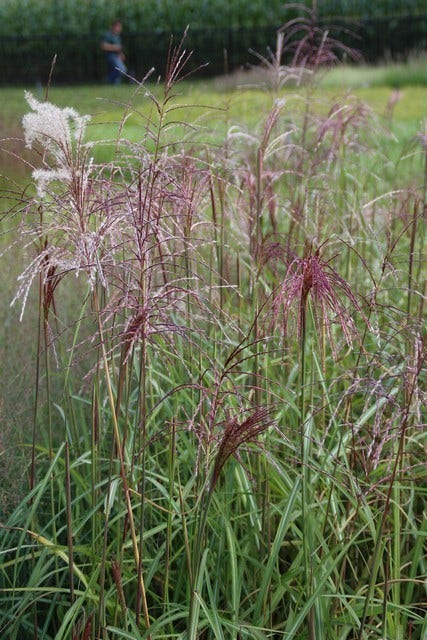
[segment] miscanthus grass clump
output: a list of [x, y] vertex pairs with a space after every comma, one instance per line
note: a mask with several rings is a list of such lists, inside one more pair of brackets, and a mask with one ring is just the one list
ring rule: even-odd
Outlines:
[[[414, 141], [410, 180], [385, 161], [375, 132], [381, 130], [381, 140], [394, 133], [349, 94], [325, 109], [317, 103], [315, 66], [325, 63], [331, 42], [320, 38], [317, 57], [308, 57], [309, 21], [291, 67], [280, 65], [283, 36], [266, 72], [276, 76], [268, 86], [270, 107], [251, 130], [229, 120], [225, 109], [214, 116], [227, 125], [215, 134], [188, 121], [193, 105], [181, 101], [178, 91], [189, 57], [182, 45], [172, 50], [162, 90], [151, 91], [149, 82], [136, 83], [133, 101], [126, 105], [111, 161], [98, 163], [87, 116], [26, 95], [30, 110], [23, 122], [26, 145], [33, 150], [32, 185], [21, 199], [19, 231], [27, 262], [19, 278], [14, 304], [38, 304], [33, 430], [27, 465], [28, 492], [0, 528], [0, 633], [5, 639], [266, 639], [423, 639], [425, 635], [425, 392], [425, 135]], [[140, 140], [127, 141], [125, 122], [130, 113], [141, 118]], [[306, 78], [292, 93], [280, 94], [287, 72], [294, 82]], [[141, 100], [152, 106], [142, 111], [136, 105]]]

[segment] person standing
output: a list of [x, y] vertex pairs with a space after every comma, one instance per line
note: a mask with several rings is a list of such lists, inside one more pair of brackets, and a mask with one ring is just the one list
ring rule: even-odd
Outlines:
[[108, 31], [104, 33], [101, 43], [101, 49], [104, 51], [107, 64], [107, 81], [111, 84], [120, 84], [123, 75], [127, 70], [125, 63], [125, 56], [123, 52], [121, 38], [122, 28], [122, 24], [120, 20], [114, 20]]

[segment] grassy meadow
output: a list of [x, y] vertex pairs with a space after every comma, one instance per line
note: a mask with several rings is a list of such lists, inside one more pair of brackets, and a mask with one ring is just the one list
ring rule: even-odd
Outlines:
[[50, 87], [48, 95], [36, 87], [26, 101], [22, 89], [2, 89], [1, 295], [0, 374], [0, 636], [9, 640], [199, 640], [426, 640], [426, 336], [427, 78], [419, 59], [408, 66], [342, 67], [327, 73], [265, 64], [265, 68], [207, 81], [185, 78], [186, 53], [177, 48], [164, 80], [110, 87]]

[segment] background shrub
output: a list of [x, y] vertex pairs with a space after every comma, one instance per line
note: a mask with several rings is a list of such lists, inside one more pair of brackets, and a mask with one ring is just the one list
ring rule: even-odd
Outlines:
[[[138, 0], [117, 0], [113, 3], [106, 0], [87, 0], [79, 2], [75, 0], [2, 0], [0, 7], [0, 33], [4, 38], [12, 35], [26, 37], [60, 33], [77, 35], [100, 33], [112, 18], [118, 16], [124, 21], [129, 32], [152, 30], [182, 30], [189, 24], [194, 28], [228, 28], [253, 27], [262, 25], [279, 26], [296, 10], [288, 8], [282, 0], [270, 0], [267, 4], [262, 0], [253, 0], [250, 4], [243, 0], [182, 0], [178, 3], [173, 0], [146, 0], [142, 3]], [[381, 0], [375, 3], [365, 0], [322, 0], [317, 7], [318, 15], [323, 18], [332, 16], [361, 19], [406, 16], [426, 13], [425, 0]], [[312, 3], [307, 0], [301, 4], [311, 7]]]
[[[124, 22], [124, 43], [127, 51], [129, 71], [140, 79], [153, 66], [160, 75], [164, 70], [171, 34], [179, 41], [184, 30], [189, 26], [189, 36], [186, 42], [187, 48], [195, 51], [193, 65], [208, 63], [205, 74], [217, 75], [257, 62], [251, 51], [266, 55], [275, 45], [277, 29], [303, 11], [304, 3], [298, 8], [277, 0], [267, 3], [255, 0], [248, 5], [245, 0], [235, 0], [231, 3], [224, 0], [183, 0], [178, 3], [172, 0], [155, 1], [119, 0], [113, 3], [102, 0], [79, 2], [72, 0], [4, 0], [0, 5], [0, 59], [4, 61], [0, 82], [4, 84], [39, 84], [46, 81], [53, 56], [58, 54], [55, 76], [55, 83], [82, 83], [103, 81], [105, 73], [103, 56], [99, 46], [101, 34], [116, 16]], [[319, 4], [316, 19], [321, 27], [327, 27], [332, 35], [349, 46], [360, 50], [365, 60], [371, 62], [385, 57], [404, 58], [411, 52], [424, 50], [427, 42], [427, 15], [424, 2], [420, 0], [371, 3], [364, 2], [328, 0]], [[313, 16], [311, 3], [305, 2], [308, 9], [307, 17]]]

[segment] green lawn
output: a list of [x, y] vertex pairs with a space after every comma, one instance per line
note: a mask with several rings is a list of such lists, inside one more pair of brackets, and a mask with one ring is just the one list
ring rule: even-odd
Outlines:
[[[286, 99], [291, 119], [294, 112], [302, 110], [307, 93], [304, 89], [296, 94], [293, 88], [284, 88], [277, 94], [265, 90], [265, 75], [260, 81], [259, 74], [255, 77], [258, 88], [251, 74], [241, 74], [232, 80], [220, 79], [209, 81], [184, 82], [176, 87], [176, 102], [177, 110], [173, 115], [189, 124], [193, 123], [206, 129], [205, 141], [214, 143], [216, 138], [221, 138], [230, 127], [236, 125], [251, 130], [259, 125], [259, 114], [268, 110], [275, 98]], [[398, 93], [386, 83], [387, 75], [384, 69], [361, 70], [350, 67], [347, 71], [333, 71], [322, 78], [315, 92], [318, 112], [328, 110], [330, 105], [343, 100], [348, 102], [358, 100], [369, 106], [378, 117], [378, 128], [385, 127], [382, 144], [395, 155], [408, 146], [422, 127], [427, 114], [427, 85], [405, 85]], [[92, 120], [87, 136], [94, 140], [116, 140], [119, 129], [128, 140], [137, 141], [142, 139], [145, 117], [149, 116], [153, 106], [144, 88], [124, 85], [120, 87], [97, 86], [51, 87], [48, 98], [56, 105], [73, 107], [82, 114], [91, 114]], [[0, 138], [14, 138], [12, 142], [3, 142], [0, 157], [0, 175], [12, 177], [29, 174], [18, 159], [23, 146], [17, 139], [22, 138], [22, 117], [28, 110], [23, 88], [2, 88], [1, 93], [3, 106], [0, 127]], [[100, 161], [108, 160], [114, 146], [106, 143], [103, 147], [99, 147], [94, 157]], [[391, 120], [387, 105], [397, 96]], [[149, 84], [148, 88], [155, 95], [161, 94], [161, 88]], [[42, 100], [42, 91], [33, 90], [35, 97]], [[388, 134], [390, 126], [397, 139], [392, 140]], [[182, 127], [178, 135], [192, 134]], [[17, 157], [11, 157], [5, 149], [12, 151]], [[368, 81], [372, 74], [376, 78], [375, 82]], [[126, 113], [125, 125], [123, 119]]]
[[[422, 58], [410, 61], [407, 65], [399, 64], [372, 67], [362, 66], [339, 67], [319, 74], [318, 85], [326, 103], [349, 92], [372, 107], [379, 116], [383, 115], [394, 89], [400, 89], [400, 97], [393, 112], [395, 120], [416, 131], [422, 121], [426, 117], [427, 67], [426, 60]], [[204, 113], [200, 105], [229, 108], [230, 119], [239, 122], [245, 122], [250, 128], [257, 120], [260, 108], [268, 108], [269, 95], [264, 91], [269, 79], [266, 73], [255, 70], [251, 72], [241, 72], [229, 77], [206, 80], [183, 81], [176, 88], [176, 94], [182, 96], [178, 103], [196, 105], [185, 113], [190, 120]], [[120, 87], [98, 86], [50, 87], [49, 100], [60, 106], [72, 106], [80, 112], [93, 115], [94, 122], [120, 123], [124, 107], [131, 102], [133, 111], [140, 108], [145, 114], [150, 106], [143, 89], [127, 84]], [[1, 88], [2, 110], [1, 133], [2, 137], [19, 131], [21, 118], [27, 110], [27, 104], [24, 98], [24, 88]], [[39, 99], [43, 99], [45, 94], [42, 88], [26, 87]], [[157, 96], [162, 89], [149, 81], [147, 87]], [[280, 92], [280, 96], [285, 98], [294, 93], [293, 88], [285, 89]], [[130, 135], [137, 137], [139, 132], [130, 128]], [[95, 129], [94, 137], [101, 134], [101, 130]], [[112, 124], [112, 132], [117, 124]]]

